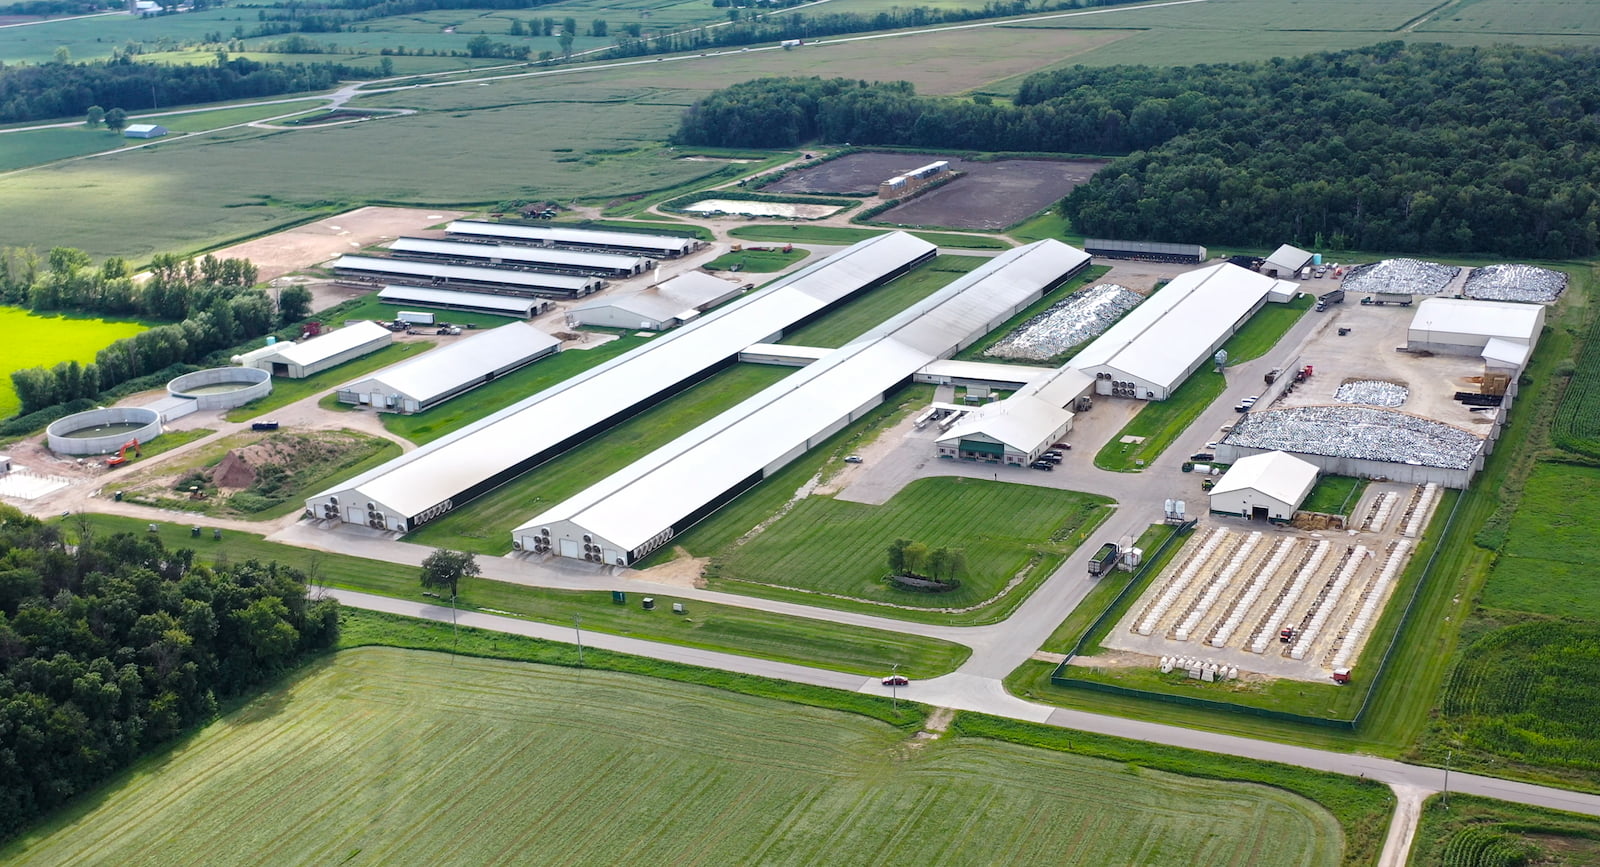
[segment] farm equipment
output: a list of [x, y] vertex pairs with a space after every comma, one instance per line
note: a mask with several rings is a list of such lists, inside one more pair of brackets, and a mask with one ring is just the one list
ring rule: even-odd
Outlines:
[[1116, 544], [1110, 543], [1104, 543], [1092, 558], [1088, 566], [1089, 575], [1097, 577], [1110, 572], [1115, 566], [1119, 558], [1120, 550]]
[[1266, 373], [1264, 376], [1264, 384], [1269, 385], [1273, 384], [1282, 371], [1278, 368], [1274, 368]]
[[323, 323], [316, 321], [309, 321], [303, 324], [302, 339], [312, 338], [323, 334]]
[[1316, 305], [1316, 310], [1320, 312], [1326, 311], [1329, 306], [1335, 304], [1343, 304], [1345, 293], [1343, 289], [1336, 289], [1318, 297]]
[[1331, 676], [1333, 681], [1337, 684], [1342, 685], [1348, 685], [1351, 681], [1351, 670], [1348, 668], [1334, 669]]
[[129, 451], [133, 452], [135, 458], [143, 456], [139, 442], [136, 438], [130, 440], [121, 447], [116, 456], [109, 458], [106, 462], [106, 467], [115, 467], [123, 465], [127, 463], [129, 459], [127, 455]]
[[1292, 626], [1285, 626], [1280, 630], [1279, 637], [1280, 642], [1286, 644], [1290, 643], [1295, 639], [1296, 629]]
[[1301, 369], [1296, 371], [1294, 375], [1294, 382], [1298, 383], [1303, 382], [1313, 377], [1314, 371], [1313, 366], [1308, 364]]
[[275, 431], [279, 429], [279, 423], [274, 421], [269, 421], [265, 422], [254, 422], [251, 426], [251, 431]]

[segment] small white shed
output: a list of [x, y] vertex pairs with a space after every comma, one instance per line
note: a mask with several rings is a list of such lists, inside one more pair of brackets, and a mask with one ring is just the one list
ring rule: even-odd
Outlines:
[[1319, 471], [1315, 465], [1282, 451], [1273, 451], [1238, 459], [1210, 491], [1210, 512], [1246, 518], [1285, 522], [1291, 519], [1315, 485]]

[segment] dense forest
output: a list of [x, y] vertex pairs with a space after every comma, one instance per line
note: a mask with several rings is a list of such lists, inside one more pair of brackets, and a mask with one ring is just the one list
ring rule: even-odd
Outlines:
[[143, 63], [124, 56], [108, 61], [84, 63], [54, 63], [26, 66], [10, 66], [0, 63], [0, 124], [83, 115], [93, 104], [138, 112], [163, 106], [205, 103], [329, 89], [342, 79], [368, 77], [368, 70], [327, 63], [309, 64], [267, 64], [240, 57], [208, 65], [171, 65]]
[[247, 260], [206, 257], [195, 260], [164, 253], [153, 258], [148, 279], [136, 284], [124, 260], [113, 258], [94, 268], [87, 253], [71, 248], [54, 248], [44, 263], [30, 249], [0, 249], [0, 303], [22, 306], [41, 312], [72, 311], [167, 320], [172, 322], [117, 341], [98, 352], [94, 363], [63, 362], [51, 368], [36, 367], [17, 370], [10, 374], [25, 415], [59, 404], [97, 397], [101, 391], [176, 364], [196, 362], [211, 353], [270, 332], [276, 323], [277, 312], [271, 299], [253, 287], [258, 270]]
[[775, 148], [810, 140], [973, 150], [1123, 155], [1062, 203], [1076, 230], [1089, 235], [1257, 246], [1291, 242], [1320, 248], [1492, 253], [1557, 258], [1592, 256], [1600, 250], [1600, 53], [1587, 49], [1461, 48], [1393, 42], [1355, 50], [1259, 63], [1169, 68], [1142, 67], [1074, 68], [1029, 76], [1012, 105], [918, 97], [909, 84], [815, 79], [766, 79], [739, 84], [713, 94], [688, 110], [675, 139], [682, 144]]
[[0, 838], [12, 836], [41, 814], [90, 789], [161, 743], [214, 715], [221, 699], [237, 696], [294, 666], [307, 654], [333, 646], [338, 632], [338, 605], [332, 600], [309, 601], [302, 575], [276, 564], [247, 563], [207, 566], [195, 562], [195, 551], [165, 549], [159, 540], [126, 534], [96, 535], [87, 521], [72, 528], [78, 544], [66, 544], [59, 525], [46, 525], [10, 507], [0, 506]]

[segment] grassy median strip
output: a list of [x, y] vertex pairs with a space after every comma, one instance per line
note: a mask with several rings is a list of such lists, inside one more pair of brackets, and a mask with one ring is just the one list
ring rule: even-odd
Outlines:
[[[970, 649], [952, 642], [767, 613], [757, 610], [657, 595], [654, 611], [644, 611], [632, 595], [628, 605], [615, 605], [609, 592], [554, 590], [477, 578], [464, 583], [458, 604], [461, 608], [569, 626], [580, 616], [583, 629], [872, 676], [896, 664], [911, 677], [926, 678], [954, 671], [970, 654]], [[201, 561], [217, 559], [275, 561], [303, 571], [311, 583], [433, 604], [446, 604], [422, 595], [418, 567], [283, 545], [249, 533], [224, 529], [221, 541], [214, 541], [210, 530], [201, 519], [193, 525], [156, 522], [157, 534], [168, 547], [193, 547]], [[98, 533], [126, 532], [145, 535], [151, 522], [122, 516], [84, 515]], [[672, 613], [672, 603], [680, 600], [688, 607], [685, 616]], [[190, 526], [202, 526], [201, 537], [193, 538]], [[67, 528], [74, 531], [77, 519], [68, 519]]]

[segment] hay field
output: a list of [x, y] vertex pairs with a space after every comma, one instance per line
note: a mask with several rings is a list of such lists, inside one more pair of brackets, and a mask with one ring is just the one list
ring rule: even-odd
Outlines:
[[1342, 833], [1332, 814], [1297, 796], [1266, 786], [1201, 780], [1035, 748], [953, 737], [917, 745], [904, 731], [863, 717], [638, 676], [373, 648], [341, 652], [299, 680], [272, 692], [111, 786], [53, 824], [0, 852], [7, 864], [336, 863], [355, 865], [407, 863], [858, 864], [904, 863], [1333, 865], [1340, 862]]
[[20, 405], [13, 388], [10, 374], [16, 370], [37, 366], [50, 366], [67, 361], [92, 362], [98, 351], [116, 340], [135, 335], [150, 327], [137, 321], [38, 315], [22, 308], [0, 307], [0, 332], [8, 336], [5, 352], [0, 352], [0, 419], [16, 413]]

